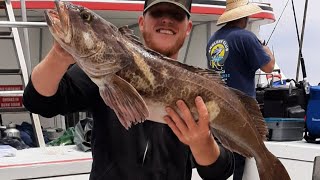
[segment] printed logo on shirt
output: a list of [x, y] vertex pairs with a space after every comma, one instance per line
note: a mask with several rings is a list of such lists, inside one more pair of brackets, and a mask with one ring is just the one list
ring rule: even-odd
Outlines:
[[209, 53], [211, 58], [209, 64], [211, 69], [218, 71], [222, 71], [225, 61], [228, 56], [229, 52], [229, 48], [228, 43], [224, 40], [217, 40], [212, 43], [212, 44], [209, 48]]
[[214, 70], [220, 74], [223, 80], [228, 80], [226, 79], [231, 76], [230, 75], [225, 73], [224, 64], [228, 56], [229, 52], [229, 48], [228, 43], [224, 40], [217, 40], [213, 42], [209, 48], [209, 52], [208, 52], [210, 56], [209, 64], [209, 68]]

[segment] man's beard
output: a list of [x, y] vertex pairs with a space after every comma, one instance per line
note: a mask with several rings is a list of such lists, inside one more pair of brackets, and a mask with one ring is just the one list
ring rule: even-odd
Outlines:
[[178, 53], [180, 49], [183, 45], [185, 40], [184, 37], [179, 37], [177, 41], [173, 46], [165, 48], [166, 49], [160, 48], [161, 47], [157, 46], [157, 42], [152, 41], [151, 34], [146, 32], [147, 33], [143, 33], [143, 35], [144, 41], [146, 46], [151, 49], [164, 55], [168, 57], [172, 57], [173, 55], [178, 54]]

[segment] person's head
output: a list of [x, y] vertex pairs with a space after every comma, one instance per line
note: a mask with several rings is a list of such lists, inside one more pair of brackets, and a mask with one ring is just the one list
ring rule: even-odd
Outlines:
[[228, 27], [239, 27], [245, 29], [247, 26], [249, 19], [249, 17], [244, 17], [239, 19], [238, 19], [228, 22], [227, 22], [225, 26]]
[[219, 18], [217, 22], [217, 25], [228, 24], [237, 25], [242, 28], [245, 28], [247, 24], [249, 16], [262, 12], [262, 10], [258, 5], [251, 3], [250, 4], [248, 0], [227, 0], [226, 3], [226, 7], [225, 11]]
[[161, 53], [169, 57], [176, 59], [178, 55], [179, 50], [183, 45], [185, 39], [189, 34], [191, 30], [192, 26], [192, 22], [189, 20], [190, 16], [191, 4], [192, 4], [191, 0], [146, 0], [145, 2], [143, 14], [139, 18], [139, 27], [141, 32], [144, 39], [145, 45], [149, 48]]

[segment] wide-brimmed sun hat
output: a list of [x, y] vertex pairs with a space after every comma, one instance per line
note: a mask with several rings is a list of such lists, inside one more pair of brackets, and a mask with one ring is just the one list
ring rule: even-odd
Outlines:
[[262, 10], [258, 5], [251, 3], [250, 4], [248, 0], [227, 0], [226, 3], [226, 7], [225, 11], [219, 18], [216, 25], [219, 25], [235, 20], [245, 17], [262, 12]]

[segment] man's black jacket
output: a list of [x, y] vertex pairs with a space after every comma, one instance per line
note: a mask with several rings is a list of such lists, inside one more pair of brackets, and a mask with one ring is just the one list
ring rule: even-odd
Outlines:
[[[106, 106], [99, 94], [99, 89], [76, 64], [67, 71], [60, 83], [59, 88], [56, 94], [50, 97], [45, 97], [36, 92], [31, 80], [25, 89], [23, 100], [25, 107], [32, 112], [39, 114], [45, 117], [52, 117], [56, 115], [86, 110], [92, 113], [94, 121], [91, 144], [92, 148], [93, 161], [90, 179], [113, 180], [191, 180], [193, 159], [189, 147], [180, 142], [178, 139], [167, 125], [148, 121], [132, 126], [128, 131], [121, 125], [113, 110]], [[234, 160], [231, 152], [220, 146], [221, 154], [216, 162], [209, 166], [203, 166], [195, 165], [200, 176], [204, 179], [227, 179], [233, 172], [233, 168]]]

